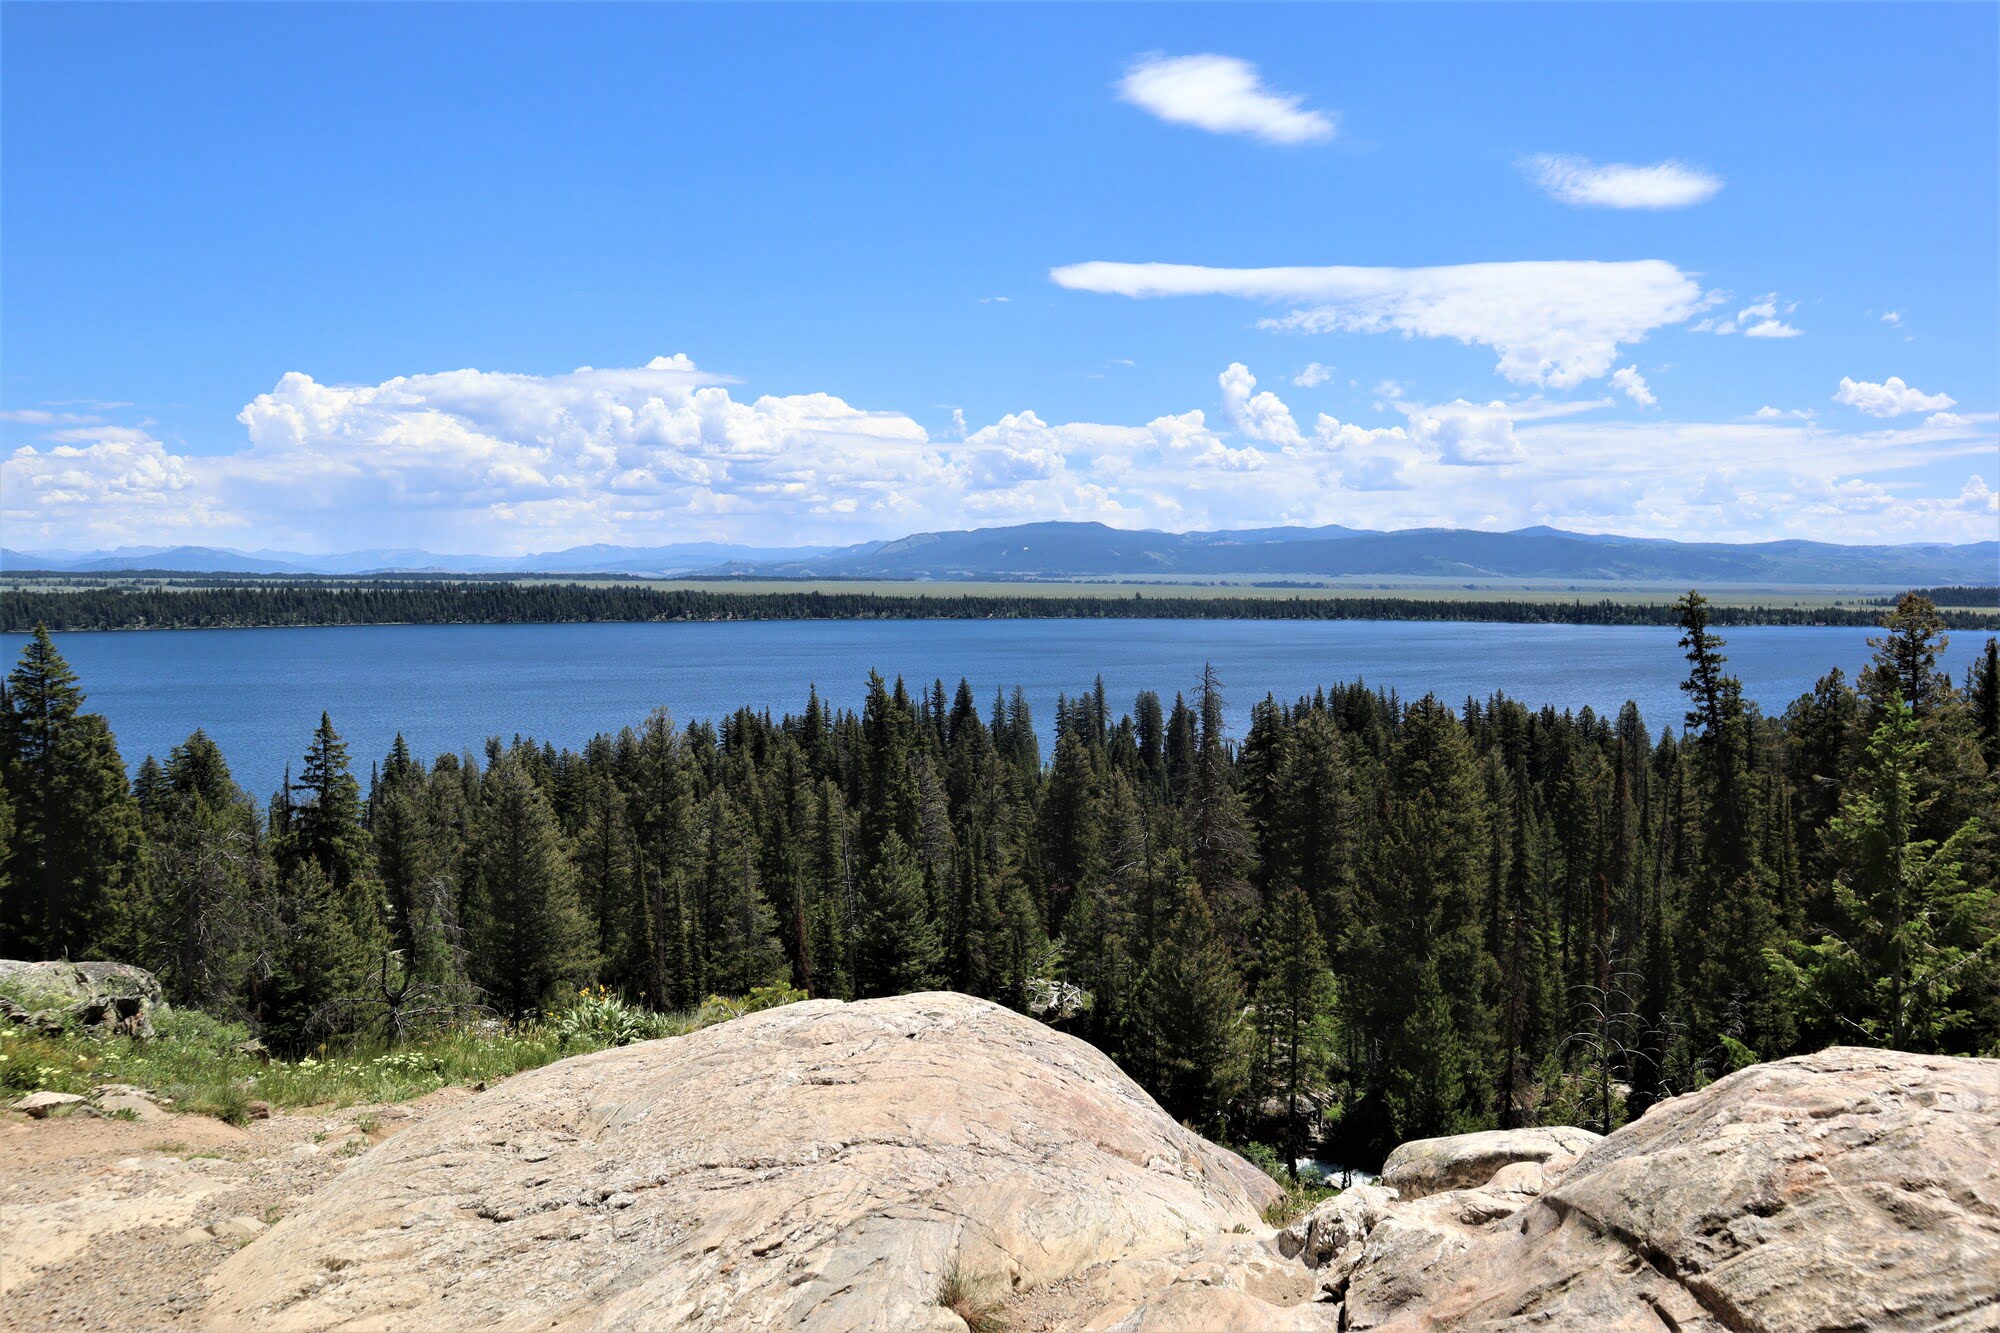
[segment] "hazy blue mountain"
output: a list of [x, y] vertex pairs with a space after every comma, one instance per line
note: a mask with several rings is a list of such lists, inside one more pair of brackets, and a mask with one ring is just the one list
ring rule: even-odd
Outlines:
[[963, 531], [930, 532], [842, 547], [769, 548], [698, 542], [646, 547], [590, 545], [524, 556], [437, 554], [418, 549], [377, 549], [322, 555], [272, 550], [246, 552], [207, 547], [129, 547], [107, 552], [0, 551], [0, 568], [98, 572], [169, 568], [193, 572], [356, 574], [399, 571], [592, 573], [911, 580], [1102, 578], [1155, 575], [1303, 578], [1338, 576], [1506, 580], [1893, 585], [1984, 584], [2000, 579], [2000, 543], [1849, 546], [1794, 540], [1748, 544], [1696, 543], [1568, 532], [1543, 526], [1503, 532], [1432, 528], [1384, 532], [1336, 526], [1180, 533], [1114, 529], [1098, 523], [1047, 522]]
[[22, 551], [0, 547], [0, 569], [70, 572], [114, 572], [138, 570], [263, 574], [357, 574], [425, 571], [465, 573], [510, 572], [676, 574], [729, 561], [756, 562], [813, 557], [834, 551], [859, 549], [819, 547], [778, 548], [695, 541], [655, 547], [583, 546], [524, 556], [441, 554], [413, 548], [370, 549], [328, 554], [312, 554], [269, 549], [249, 552], [209, 547], [125, 547], [103, 552]]
[[2000, 565], [2000, 543], [1848, 546], [1792, 540], [1752, 544], [1698, 543], [1569, 533], [1546, 527], [1510, 532], [1432, 529], [1379, 532], [1336, 527], [1188, 533], [1116, 530], [1097, 523], [1037, 523], [1000, 528], [917, 534], [868, 549], [755, 565], [740, 564], [709, 572], [769, 576], [910, 579], [1111, 577], [1136, 575], [1357, 576], [1624, 581], [1904, 584], [1991, 583]]

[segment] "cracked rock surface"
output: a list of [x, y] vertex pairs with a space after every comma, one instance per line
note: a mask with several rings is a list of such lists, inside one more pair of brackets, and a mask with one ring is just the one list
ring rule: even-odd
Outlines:
[[937, 1298], [953, 1268], [997, 1302], [1112, 1261], [1167, 1254], [1260, 1227], [1259, 1212], [1279, 1191], [1259, 1170], [1174, 1123], [1101, 1052], [1020, 1015], [969, 996], [930, 994], [846, 1004], [824, 1000], [785, 1006], [680, 1037], [573, 1058], [517, 1077], [395, 1136], [222, 1266], [213, 1283], [207, 1318], [230, 1328], [964, 1328]]
[[814, 1001], [676, 1038], [561, 1062], [444, 1106], [368, 1153], [216, 1271], [204, 1322], [229, 1329], [492, 1328], [964, 1329], [937, 1297], [954, 1267], [1012, 1331], [1320, 1330], [2000, 1330], [2000, 1062], [1841, 1048], [1753, 1067], [1668, 1103], [1604, 1139], [1573, 1130], [1496, 1132], [1412, 1145], [1394, 1173], [1418, 1198], [1385, 1186], [1357, 1186], [1277, 1233], [1257, 1221], [1276, 1189], [1249, 1165], [1178, 1127], [1099, 1053], [1019, 1015], [964, 996], [928, 995], [847, 1005]]
[[1404, 1161], [1457, 1164], [1419, 1172], [1419, 1191], [1446, 1175], [1465, 1182], [1482, 1173], [1465, 1163], [1493, 1163], [1491, 1179], [1402, 1201], [1380, 1187], [1347, 1191], [1279, 1235], [1281, 1248], [1316, 1268], [1330, 1326], [1345, 1330], [1501, 1328], [1740, 1330], [2000, 1329], [2000, 1062], [1837, 1047], [1740, 1071], [1698, 1092], [1665, 1102], [1603, 1140], [1533, 1144], [1534, 1131], [1469, 1135], [1417, 1145]]

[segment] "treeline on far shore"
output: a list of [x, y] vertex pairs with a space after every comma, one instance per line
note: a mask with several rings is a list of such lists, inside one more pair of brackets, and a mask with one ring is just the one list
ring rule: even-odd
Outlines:
[[[748, 591], [469, 580], [419, 583], [385, 579], [180, 589], [108, 589], [0, 592], [0, 632], [24, 632], [39, 624], [56, 631], [373, 625], [797, 620], [1154, 619], [1361, 620], [1672, 626], [1677, 622], [1673, 605], [1595, 600], [1543, 601], [1490, 598], [1442, 599], [1388, 596], [1264, 596], [956, 594], [945, 591], [898, 593], [826, 590]], [[1757, 606], [1712, 606], [1712, 622], [1721, 625], [1873, 627], [1881, 618], [1876, 608]], [[1954, 608], [1940, 612], [1947, 629], [2000, 630], [2000, 614]]]

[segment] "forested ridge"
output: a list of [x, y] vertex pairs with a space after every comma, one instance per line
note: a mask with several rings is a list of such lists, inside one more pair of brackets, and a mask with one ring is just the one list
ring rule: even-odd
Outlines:
[[1530, 709], [1505, 698], [1408, 700], [1353, 684], [1256, 704], [1246, 734], [1230, 737], [1214, 673], [1171, 698], [1146, 692], [1118, 713], [1098, 685], [1060, 703], [1053, 754], [1043, 755], [1025, 699], [874, 678], [859, 713], [809, 697], [795, 716], [750, 712], [680, 727], [663, 712], [572, 751], [520, 738], [425, 762], [400, 743], [361, 774], [325, 719], [282, 789], [263, 802], [238, 789], [218, 748], [201, 731], [128, 781], [115, 742], [45, 631], [31, 639], [0, 700], [0, 952], [12, 957], [113, 956], [157, 970], [174, 1002], [247, 1017], [281, 1050], [389, 1039], [479, 1013], [526, 1019], [590, 984], [662, 1010], [775, 985], [844, 998], [948, 986], [1028, 1010], [1103, 1047], [1177, 1115], [1212, 1132], [1361, 1154], [1402, 1139], [1487, 1126], [1564, 1121], [1606, 1128], [1742, 1063], [1839, 1042], [2000, 1055], [2000, 647], [1991, 639], [1962, 682], [1937, 669], [1945, 623], [1928, 600], [1912, 593], [1884, 616], [1872, 664], [1853, 682], [1835, 670], [1777, 717], [1743, 701], [1706, 601], [1693, 593], [1675, 606], [1688, 668], [1685, 718]]
[[[1577, 599], [1565, 602], [1471, 598], [1454, 600], [1389, 596], [1292, 597], [1147, 595], [956, 594], [945, 590], [893, 594], [857, 591], [749, 591], [496, 581], [319, 580], [256, 585], [56, 591], [0, 590], [0, 631], [21, 632], [39, 624], [57, 630], [330, 626], [388, 624], [458, 624], [851, 619], [1032, 619], [1053, 618], [1455, 621], [1616, 625], [1672, 625], [1677, 614], [1672, 605]], [[1708, 613], [1717, 625], [1874, 625], [1881, 612], [1861, 607], [1714, 606]], [[2000, 616], [1977, 610], [1941, 611], [1948, 629], [2000, 629]]]

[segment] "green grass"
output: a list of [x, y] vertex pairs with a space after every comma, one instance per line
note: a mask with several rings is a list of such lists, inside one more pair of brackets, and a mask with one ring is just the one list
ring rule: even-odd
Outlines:
[[1280, 1179], [1285, 1194], [1263, 1210], [1262, 1217], [1266, 1224], [1275, 1227], [1284, 1227], [1304, 1216], [1320, 1203], [1342, 1193], [1341, 1188], [1310, 1180], [1291, 1181]]
[[48, 1036], [0, 1026], [0, 1092], [10, 1097], [41, 1090], [86, 1094], [108, 1081], [132, 1084], [170, 1101], [174, 1110], [208, 1115], [233, 1124], [247, 1123], [253, 1100], [275, 1108], [389, 1103], [408, 1100], [446, 1086], [489, 1082], [563, 1058], [633, 1041], [682, 1034], [752, 1011], [803, 998], [798, 992], [771, 987], [742, 1000], [713, 997], [696, 1011], [660, 1015], [635, 1009], [602, 991], [588, 993], [543, 1021], [508, 1028], [472, 1027], [443, 1031], [393, 1047], [365, 1045], [267, 1061], [236, 1049], [251, 1035], [245, 1027], [190, 1010], [176, 1010], [158, 1017], [155, 1038], [94, 1037], [79, 1033]]

